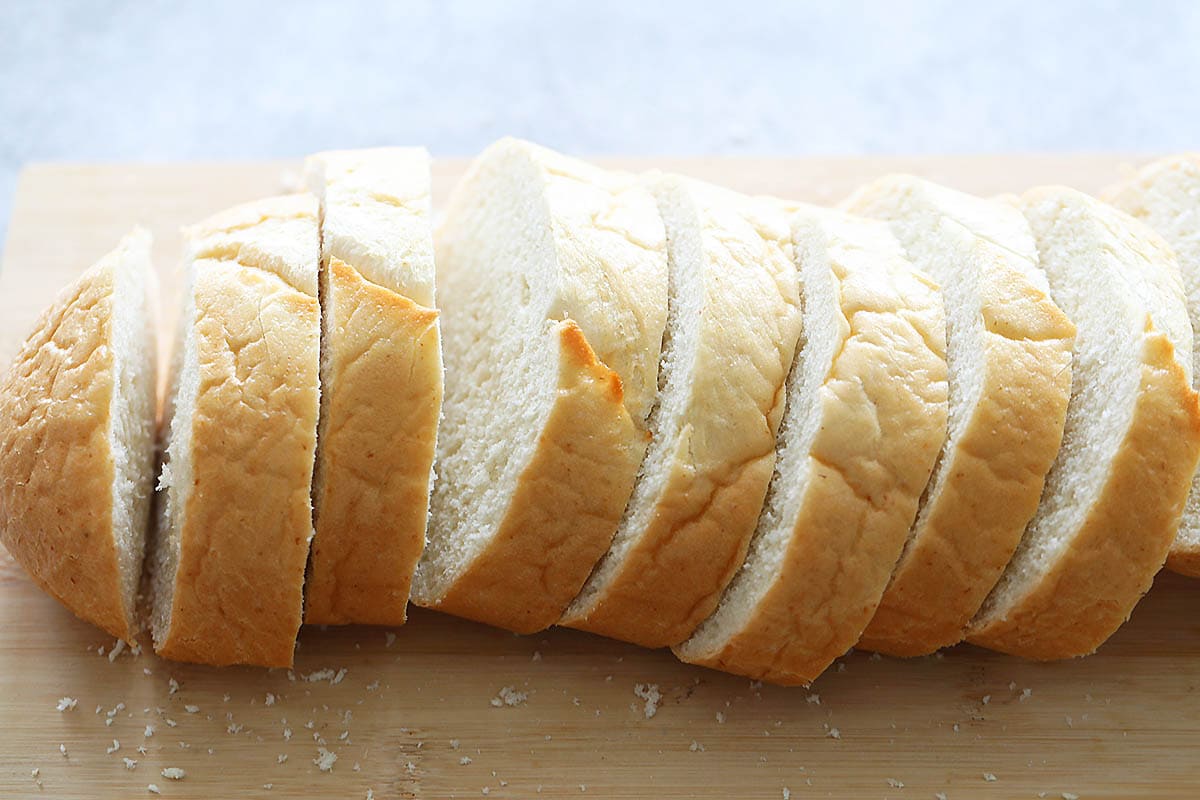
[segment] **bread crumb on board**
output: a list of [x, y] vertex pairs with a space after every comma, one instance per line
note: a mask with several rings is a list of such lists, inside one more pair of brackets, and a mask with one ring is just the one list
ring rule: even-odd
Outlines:
[[161, 775], [166, 778], [177, 781], [182, 780], [186, 777], [186, 771], [177, 767], [168, 767], [161, 770]]
[[110, 747], [106, 748], [106, 754], [112, 754], [116, 752], [120, 749], [120, 744], [117, 739], [113, 739]]
[[506, 686], [501, 688], [496, 696], [491, 699], [490, 705], [494, 707], [511, 707], [523, 704], [527, 701], [528, 697], [527, 693], [521, 692], [510, 686]]
[[147, 785], [147, 792], [154, 794], [161, 794], [159, 788], [156, 784], [152, 783]]
[[887, 783], [889, 787], [897, 789], [901, 789], [905, 788], [905, 784], [901, 781], [897, 779], [893, 778], [888, 778]]
[[127, 757], [123, 757], [123, 762], [126, 770], [133, 770], [136, 768], [138, 761]]
[[657, 684], [640, 684], [635, 684], [634, 691], [635, 696], [644, 701], [644, 707], [643, 712], [646, 719], [652, 718], [656, 715], [662, 696]]
[[58, 700], [56, 707], [59, 712], [64, 712], [75, 709], [77, 705], [77, 700], [74, 698], [64, 696]]
[[334, 765], [338, 758], [336, 754], [323, 747], [319, 747], [317, 757], [313, 759], [313, 763], [323, 772], [328, 772], [332, 771]]
[[994, 774], [986, 771], [983, 775], [983, 780], [986, 782], [994, 782], [998, 780], [997, 776]]

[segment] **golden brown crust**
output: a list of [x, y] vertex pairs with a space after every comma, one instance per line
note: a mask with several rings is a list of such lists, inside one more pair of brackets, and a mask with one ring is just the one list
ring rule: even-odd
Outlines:
[[[883, 291], [874, 296], [864, 292], [856, 301], [866, 304], [849, 314], [848, 334], [816, 402], [822, 423], [810, 451], [804, 492], [779, 566], [770, 579], [770, 585], [737, 630], [709, 650], [695, 638], [674, 649], [685, 661], [785, 685], [808, 684], [859, 639], [886, 585], [916, 511], [917, 503], [946, 433], [946, 364], [926, 339], [926, 330], [942, 330], [927, 319], [919, 329], [907, 320], [935, 312], [881, 308], [875, 304], [888, 299]], [[903, 305], [903, 298], [889, 298]]]
[[561, 624], [655, 649], [681, 642], [715, 609], [726, 586], [744, 560], [774, 466], [774, 450], [730, 470], [731, 483], [715, 483], [713, 474], [697, 479], [677, 461], [657, 505], [653, 521], [623, 562], [620, 573], [606, 586], [603, 597], [581, 617], [565, 619]]
[[946, 466], [947, 477], [940, 494], [901, 559], [878, 608], [858, 646], [896, 656], [924, 655], [961, 641], [966, 626], [1004, 570], [1036, 510], [1046, 474], [1060, 447], [1070, 392], [1074, 326], [1048, 296], [1000, 259], [993, 259], [982, 304], [988, 333], [985, 341], [983, 386], [972, 416]]
[[405, 622], [412, 573], [424, 545], [429, 485], [442, 392], [437, 312], [369, 281], [339, 259], [331, 257], [325, 308], [327, 331], [327, 420], [317, 464], [316, 528], [305, 595], [306, 623], [399, 625]]
[[1200, 408], [1167, 336], [1151, 329], [1146, 335], [1140, 389], [1132, 421], [1099, 498], [1065, 552], [1057, 556], [1048, 574], [1011, 610], [969, 633], [969, 642], [1015, 655], [1042, 660], [1074, 657], [1093, 653], [1129, 616], [1137, 602], [1149, 588], [1170, 547], [1200, 452]]
[[318, 406], [318, 300], [261, 270], [225, 261], [199, 265], [193, 290], [196, 306], [195, 331], [199, 356], [200, 386], [193, 424], [192, 487], [184, 513], [170, 627], [155, 650], [170, 659], [220, 665], [290, 666], [301, 617], [302, 590], [311, 524], [309, 497]]
[[115, 278], [113, 267], [100, 264], [83, 274], [45, 310], [0, 383], [0, 541], [40, 587], [81, 618], [130, 643], [136, 634], [130, 627], [131, 612], [122, 596], [117, 547], [113, 530], [113, 484], [116, 472], [108, 436], [114, 387], [111, 319]]
[[430, 607], [521, 633], [533, 633], [554, 623], [583, 584], [594, 565], [608, 547], [636, 477], [643, 446], [624, 405], [620, 378], [598, 359], [578, 326], [568, 319], [553, 328], [560, 350], [558, 395], [531, 462], [524, 469], [506, 515], [485, 548]]

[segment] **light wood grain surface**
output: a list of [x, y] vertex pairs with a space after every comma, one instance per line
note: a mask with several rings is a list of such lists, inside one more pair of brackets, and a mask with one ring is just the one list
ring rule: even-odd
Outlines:
[[[963, 645], [936, 657], [902, 661], [851, 653], [809, 690], [772, 687], [676, 663], [668, 651], [649, 651], [564, 629], [524, 638], [417, 609], [404, 629], [304, 629], [294, 672], [205, 668], [165, 663], [149, 654], [100, 655], [114, 642], [75, 619], [34, 588], [6, 555], [0, 554], [0, 797], [142, 797], [153, 782], [165, 797], [200, 798], [531, 797], [549, 797], [926, 798], [1097, 797], [1195, 797], [1200, 789], [1200, 583], [1164, 574], [1126, 627], [1093, 658], [1037, 665]], [[174, 293], [178, 227], [235, 202], [280, 191], [297, 165], [281, 164], [138, 166], [35, 165], [21, 176], [0, 282], [0, 358], [6, 363], [38, 312], [62, 286], [138, 223], [152, 229], [165, 297]], [[1114, 179], [1126, 157], [1100, 156], [710, 161], [614, 161], [636, 169], [654, 164], [753, 191], [832, 203], [866, 179], [901, 168], [979, 193], [1018, 191], [1040, 182], [1062, 182], [1092, 191]], [[463, 164], [436, 164], [435, 198], [443, 199]], [[634, 690], [652, 683], [663, 697], [652, 718]], [[338, 756], [329, 773], [313, 764], [321, 745]], [[516, 705], [492, 704], [506, 686], [527, 697]], [[159, 774], [166, 767], [182, 768], [187, 777], [177, 782]], [[77, 699], [74, 710], [55, 710], [63, 696]]]

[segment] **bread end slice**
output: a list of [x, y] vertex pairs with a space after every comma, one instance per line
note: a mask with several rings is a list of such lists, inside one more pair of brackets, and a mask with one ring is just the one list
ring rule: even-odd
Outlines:
[[0, 383], [0, 541], [40, 586], [78, 616], [126, 642], [134, 642], [142, 626], [136, 606], [153, 490], [156, 366], [155, 280], [150, 261], [150, 235], [137, 229], [63, 291], [41, 317]]

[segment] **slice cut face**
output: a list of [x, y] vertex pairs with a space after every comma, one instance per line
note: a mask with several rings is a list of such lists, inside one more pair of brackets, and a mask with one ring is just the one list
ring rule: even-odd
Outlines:
[[793, 236], [801, 279], [804, 312], [802, 342], [786, 384], [786, 408], [779, 432], [775, 470], [746, 560], [724, 593], [718, 608], [675, 652], [684, 661], [783, 684], [808, 684], [859, 639], [890, 577], [946, 431], [946, 372], [942, 307], [937, 286], [911, 267], [885, 224], [830, 211], [803, 209], [794, 217]]
[[662, 647], [682, 642], [714, 609], [724, 588], [742, 562], [773, 470], [776, 432], [782, 413], [784, 383], [801, 329], [799, 289], [787, 212], [776, 201], [746, 197], [686, 178], [659, 175], [648, 179], [666, 226], [670, 260], [670, 307], [659, 375], [659, 398], [649, 420], [650, 447], [611, 546], [559, 623], [650, 647]]
[[[1186, 294], [1190, 322], [1195, 330], [1200, 324], [1200, 154], [1185, 154], [1161, 160], [1148, 165], [1128, 180], [1110, 189], [1106, 194], [1107, 200], [1127, 213], [1141, 220], [1163, 237], [1176, 254]], [[1166, 562], [1167, 568], [1194, 577], [1200, 577], [1200, 474], [1193, 481], [1177, 533]], [[1193, 389], [1200, 370], [1200, 350], [1192, 346]]]
[[997, 650], [1040, 660], [1090, 654], [1124, 622], [1161, 567], [1174, 535], [1200, 451], [1200, 412], [1191, 383], [1191, 332], [1180, 276], [1172, 253], [1158, 236], [1133, 218], [1074, 190], [1049, 186], [1024, 194], [1020, 205], [1036, 236], [1040, 258], [1054, 298], [1076, 324], [1072, 391], [1061, 448], [1047, 476], [1042, 500], [1012, 559], [968, 631], [969, 641]]
[[506, 138], [485, 150], [454, 191], [436, 240], [446, 384], [428, 541], [413, 583], [413, 602], [521, 632], [536, 631], [556, 622], [607, 549], [627, 501], [647, 442], [647, 420], [656, 395], [658, 366], [667, 309], [667, 258], [663, 225], [652, 195], [632, 176], [607, 172], [524, 142]]
[[143, 627], [136, 607], [153, 491], [157, 366], [154, 275], [150, 260], [150, 235], [137, 229], [63, 291], [39, 319], [0, 382], [0, 541], [37, 584], [80, 618], [131, 644]]
[[167, 658], [218, 665], [290, 666], [302, 611], [302, 590], [312, 528], [310, 496], [319, 402], [318, 206], [311, 194], [269, 198], [230, 209], [184, 231], [186, 282], [167, 410], [166, 450], [160, 478], [160, 517], [150, 566], [154, 605], [151, 622], [156, 652]]
[[1059, 448], [1070, 391], [1073, 326], [1051, 297], [1045, 277], [1037, 267], [1038, 253], [1028, 224], [1018, 209], [1001, 200], [983, 200], [912, 176], [891, 175], [862, 188], [844, 204], [849, 210], [887, 221], [912, 263], [942, 285], [945, 297], [949, 372], [949, 431], [896, 571], [859, 646], [902, 657], [927, 654], [962, 640], [964, 629], [1002, 573], [1037, 506], [1046, 473]]
[[306, 163], [308, 185], [321, 201], [322, 264], [321, 289], [322, 326], [321, 403], [313, 493], [315, 530], [305, 590], [306, 623], [401, 625], [405, 620], [412, 575], [424, 544], [442, 388], [442, 367], [437, 313], [434, 309], [434, 271], [428, 154], [420, 148], [384, 148], [320, 153]]

